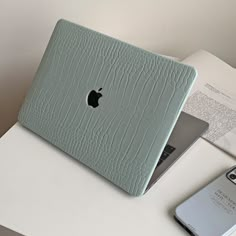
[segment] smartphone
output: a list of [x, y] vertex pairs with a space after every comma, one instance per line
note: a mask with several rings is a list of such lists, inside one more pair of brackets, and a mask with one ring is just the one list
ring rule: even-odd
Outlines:
[[191, 235], [204, 236], [227, 236], [231, 234], [236, 231], [236, 165], [227, 171], [212, 182], [196, 193], [191, 197], [178, 206], [175, 211], [175, 218]]

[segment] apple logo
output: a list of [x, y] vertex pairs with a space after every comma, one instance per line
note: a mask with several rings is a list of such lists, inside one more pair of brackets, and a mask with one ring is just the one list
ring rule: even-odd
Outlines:
[[[88, 95], [87, 98], [87, 103], [88, 105], [93, 107], [94, 108], [98, 107], [99, 105], [98, 100], [99, 102], [100, 97], [102, 97], [102, 94], [101, 93], [94, 90], [91, 90]], [[97, 91], [101, 91], [103, 89], [101, 88]]]

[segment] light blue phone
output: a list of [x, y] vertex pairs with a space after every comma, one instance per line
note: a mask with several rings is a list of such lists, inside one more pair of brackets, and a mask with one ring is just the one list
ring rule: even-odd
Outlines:
[[235, 166], [229, 170], [188, 199], [176, 208], [175, 215], [176, 220], [192, 235], [205, 236], [227, 236], [232, 234], [236, 229], [236, 166]]

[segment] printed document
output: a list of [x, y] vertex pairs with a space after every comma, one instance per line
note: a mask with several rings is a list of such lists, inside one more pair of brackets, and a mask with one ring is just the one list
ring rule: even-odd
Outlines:
[[184, 111], [209, 123], [209, 129], [201, 136], [205, 139], [232, 155], [236, 157], [236, 70], [225, 63], [216, 57], [205, 51], [200, 51], [185, 59], [183, 62], [192, 65], [198, 70], [199, 74], [198, 78], [188, 99], [184, 107]]

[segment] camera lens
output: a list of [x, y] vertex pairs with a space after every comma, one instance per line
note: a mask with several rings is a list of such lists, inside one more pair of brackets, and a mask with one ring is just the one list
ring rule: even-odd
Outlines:
[[229, 177], [233, 180], [235, 180], [236, 179], [236, 175], [234, 174], [230, 174]]

